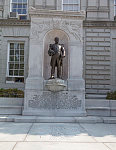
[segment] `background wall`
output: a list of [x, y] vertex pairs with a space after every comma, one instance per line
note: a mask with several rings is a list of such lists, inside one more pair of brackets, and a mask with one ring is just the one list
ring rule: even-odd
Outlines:
[[[116, 90], [116, 36], [115, 38], [116, 32], [116, 23], [114, 20], [114, 0], [81, 0], [81, 10], [85, 10], [86, 12], [86, 18], [84, 22], [84, 51], [83, 49], [84, 57], [84, 76], [86, 83], [86, 92], [88, 95], [91, 94], [104, 95], [110, 90]], [[6, 75], [7, 59], [8, 41], [11, 40], [17, 41], [15, 40], [21, 40], [25, 41], [25, 78], [27, 77], [28, 67], [29, 35], [30, 25], [30, 21], [25, 25], [26, 21], [22, 21], [22, 25], [20, 21], [16, 19], [13, 21], [7, 16], [9, 16], [10, 8], [10, 0], [0, 0], [0, 87], [23, 87], [24, 89], [24, 84], [18, 85], [20, 84], [6, 84]], [[54, 9], [61, 10], [62, 8], [62, 0], [29, 0], [28, 4], [28, 8], [31, 6], [42, 9]], [[15, 25], [18, 24], [19, 22], [19, 25]], [[29, 20], [29, 15], [28, 18]]]

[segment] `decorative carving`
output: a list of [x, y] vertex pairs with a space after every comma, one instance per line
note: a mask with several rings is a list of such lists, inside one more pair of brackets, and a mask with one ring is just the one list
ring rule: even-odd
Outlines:
[[46, 32], [52, 29], [60, 29], [65, 31], [73, 35], [76, 40], [82, 41], [82, 37], [81, 33], [82, 23], [78, 21], [67, 21], [59, 19], [58, 20], [54, 19], [50, 20], [52, 21], [32, 21], [32, 27], [31, 31], [32, 31], [31, 33], [32, 37], [36, 38], [38, 39], [44, 31], [45, 32]]
[[77, 21], [69, 21], [71, 22], [67, 21], [64, 21], [62, 24], [63, 28], [68, 30], [70, 34], [72, 34], [75, 38], [77, 40], [82, 41], [81, 31], [82, 23], [80, 23]]
[[78, 95], [71, 94], [67, 92], [56, 92], [58, 93], [50, 92], [44, 92], [42, 93], [33, 95], [31, 99], [29, 100], [29, 104], [28, 104], [30, 108], [48, 109], [77, 109], [81, 108], [82, 102], [82, 100], [79, 100], [77, 96]]

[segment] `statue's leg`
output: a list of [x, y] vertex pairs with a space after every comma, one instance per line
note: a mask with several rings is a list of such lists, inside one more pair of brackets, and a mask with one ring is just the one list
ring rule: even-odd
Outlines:
[[51, 71], [51, 78], [54, 78], [55, 72], [55, 68], [56, 67], [52, 66]]
[[54, 78], [55, 74], [55, 68], [56, 60], [54, 56], [52, 56], [51, 65], [51, 78]]
[[60, 64], [61, 62], [58, 57], [57, 62], [57, 77], [60, 78], [61, 78], [61, 65]]

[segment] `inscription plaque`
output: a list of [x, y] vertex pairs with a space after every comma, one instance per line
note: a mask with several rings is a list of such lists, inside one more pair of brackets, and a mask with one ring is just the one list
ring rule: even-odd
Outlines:
[[44, 92], [41, 94], [37, 94], [33, 95], [29, 101], [28, 106], [31, 108], [47, 109], [77, 109], [81, 108], [82, 101], [79, 99], [78, 99], [76, 95], [73, 95], [67, 92], [59, 92], [55, 93], [51, 92]]

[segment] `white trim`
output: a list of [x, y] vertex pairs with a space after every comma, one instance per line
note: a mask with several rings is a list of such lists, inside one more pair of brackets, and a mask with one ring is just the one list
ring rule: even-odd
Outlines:
[[62, 12], [63, 10], [63, 0], [62, 1]]
[[10, 76], [9, 75], [9, 57], [10, 47], [10, 43], [8, 41], [8, 47], [7, 60], [7, 66], [6, 77]]
[[[12, 12], [12, 5], [13, 3], [16, 4], [21, 4], [17, 2], [11, 2], [13, 1], [11, 0], [10, 1], [10, 12]], [[27, 8], [26, 11], [27, 13], [23, 15], [27, 15], [28, 13], [28, 4], [29, 4], [28, 0], [27, 1], [27, 3], [20, 3], [23, 4], [27, 4]], [[19, 14], [17, 15], [21, 15], [23, 14]], [[20, 9], [20, 8], [19, 7], [19, 9]], [[17, 11], [17, 13], [18, 13], [18, 12]]]
[[[17, 77], [17, 78], [24, 78], [24, 76], [15, 76], [13, 75], [13, 76], [11, 76], [9, 74], [10, 43], [14, 43], [15, 44], [15, 43], [24, 44], [24, 51], [25, 51], [25, 42], [22, 42], [22, 41], [8, 41], [8, 53], [7, 53], [7, 71], [6, 71], [6, 77]], [[24, 65], [24, 69], [21, 70], [25, 70], [25, 65]], [[25, 52], [24, 52], [24, 56], [25, 56]], [[24, 62], [25, 62], [25, 58], [24, 58]], [[20, 62], [20, 61], [19, 62]], [[20, 64], [20, 63], [19, 64]]]

